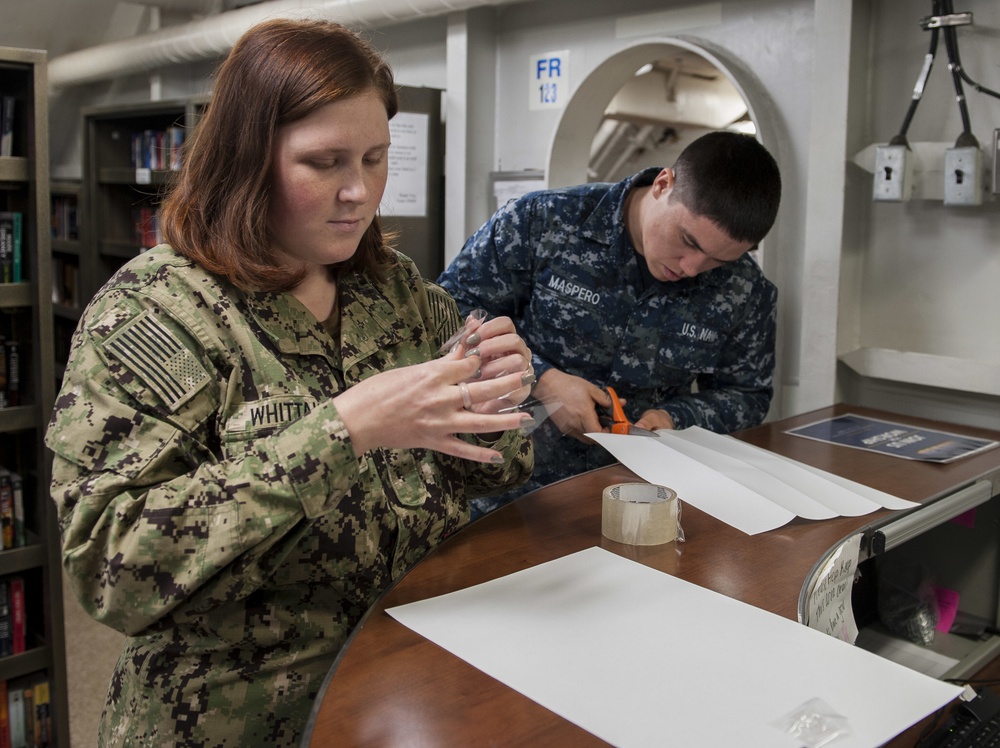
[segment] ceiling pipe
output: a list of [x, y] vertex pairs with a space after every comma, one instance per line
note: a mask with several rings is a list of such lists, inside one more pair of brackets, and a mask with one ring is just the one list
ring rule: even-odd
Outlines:
[[269, 0], [264, 2], [162, 29], [158, 31], [65, 54], [50, 60], [47, 66], [49, 87], [55, 89], [88, 83], [184, 63], [217, 59], [229, 51], [241, 35], [252, 26], [266, 19], [292, 17], [315, 18], [334, 20], [349, 26], [377, 27], [484, 6], [495, 6], [523, 0]]

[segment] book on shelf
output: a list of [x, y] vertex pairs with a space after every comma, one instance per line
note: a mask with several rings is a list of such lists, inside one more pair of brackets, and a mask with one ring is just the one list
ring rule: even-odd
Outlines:
[[12, 610], [10, 602], [10, 587], [6, 579], [0, 579], [0, 657], [5, 657], [13, 655], [13, 623]]
[[8, 157], [13, 155], [14, 120], [16, 101], [14, 95], [4, 95], [0, 101], [0, 156]]
[[20, 347], [18, 342], [5, 339], [0, 336], [0, 374], [0, 408], [20, 405]]
[[16, 211], [13, 215], [13, 282], [20, 283], [23, 279], [23, 257], [22, 214]]
[[17, 686], [15, 682], [8, 682], [7, 686], [8, 694], [8, 711], [9, 733], [11, 748], [27, 747], [24, 705], [24, 690]]
[[13, 486], [9, 474], [0, 474], [0, 540], [2, 540], [2, 550], [14, 548], [14, 505]]
[[11, 624], [12, 654], [18, 654], [26, 651], [26, 620], [25, 597], [24, 579], [18, 575], [8, 579], [11, 611]]
[[17, 211], [0, 211], [0, 283], [14, 283], [21, 282], [23, 274], [22, 225], [22, 214]]
[[35, 745], [39, 748], [45, 748], [53, 743], [49, 684], [47, 679], [39, 679], [33, 685], [33, 695], [35, 715]]
[[[22, 547], [26, 545], [26, 539], [23, 488], [23, 479], [19, 474], [0, 465], [0, 538], [3, 542], [2, 549]], [[11, 545], [6, 545], [9, 538]]]
[[11, 748], [10, 739], [10, 734], [8, 698], [8, 690], [6, 681], [0, 679], [0, 748]]
[[50, 748], [55, 744], [52, 725], [50, 682], [43, 671], [34, 674], [0, 682], [0, 728], [0, 748]]
[[14, 547], [23, 547], [27, 544], [24, 503], [24, 485], [21, 475], [12, 471], [8, 472], [11, 481], [13, 493], [14, 507]]
[[8, 376], [6, 350], [6, 338], [0, 333], [0, 364], [0, 408], [4, 408], [10, 406], [8, 395]]
[[26, 622], [24, 588], [24, 581], [21, 576], [0, 579], [0, 657], [6, 657], [26, 652]]
[[26, 748], [36, 748], [35, 734], [36, 730], [36, 716], [34, 702], [34, 690], [33, 685], [25, 679], [20, 679], [14, 682], [14, 687], [21, 688], [23, 695], [22, 701], [23, 709], [25, 738]]
[[179, 170], [181, 167], [181, 160], [185, 134], [184, 127], [175, 126], [168, 129], [169, 153], [169, 165], [171, 170]]
[[149, 130], [133, 133], [131, 141], [131, 156], [132, 166], [137, 169], [164, 170], [179, 170], [181, 160], [181, 152], [184, 140], [184, 128], [177, 126], [173, 126], [163, 130]]
[[162, 236], [159, 211], [157, 207], [144, 206], [133, 210], [134, 236], [134, 242], [140, 247], [140, 251], [144, 251], [162, 243]]
[[52, 238], [57, 240], [74, 241], [79, 240], [78, 209], [78, 201], [75, 195], [54, 195], [52, 199]]

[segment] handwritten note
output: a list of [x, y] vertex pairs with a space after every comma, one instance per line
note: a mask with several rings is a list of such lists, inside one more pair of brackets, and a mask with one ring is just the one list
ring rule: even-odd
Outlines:
[[429, 115], [415, 112], [400, 112], [389, 122], [391, 145], [388, 156], [389, 168], [388, 185], [384, 193], [380, 208], [383, 213], [398, 217], [422, 217], [427, 215], [427, 188]]
[[852, 644], [857, 640], [858, 632], [851, 602], [851, 596], [862, 536], [857, 534], [846, 541], [827, 559], [817, 577], [808, 599], [808, 626]]

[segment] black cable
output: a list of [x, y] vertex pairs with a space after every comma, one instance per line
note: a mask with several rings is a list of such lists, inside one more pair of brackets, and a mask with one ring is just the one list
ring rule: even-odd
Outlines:
[[[953, 36], [954, 40], [954, 63], [961, 79], [974, 88], [977, 92], [995, 97], [1000, 99], [1000, 93], [983, 86], [968, 76], [961, 64], [957, 40], [957, 36]], [[948, 8], [946, 12], [951, 14], [952, 10], [952, 0], [947, 0]], [[951, 35], [955, 34], [953, 26]]]
[[944, 724], [945, 718], [949, 705], [945, 705], [937, 710], [933, 715], [932, 719], [926, 724], [924, 728], [919, 734], [914, 742], [914, 746], [918, 748], [924, 744], [937, 730], [940, 726]]
[[978, 83], [972, 79], [965, 73], [964, 69], [960, 69], [960, 74], [964, 81], [970, 85], [979, 93], [989, 95], [994, 97], [1000, 99], [1000, 93], [987, 88]]
[[[907, 145], [906, 135], [920, 100], [936, 55], [938, 40], [938, 30], [935, 26], [931, 31], [931, 39], [928, 51], [925, 57], [925, 63], [916, 83], [911, 101], [898, 134], [890, 141], [889, 145]], [[939, 0], [932, 0], [932, 15], [940, 15]]]
[[[972, 79], [962, 66], [956, 28], [952, 26], [947, 25], [941, 27], [935, 26], [931, 28], [931, 38], [924, 66], [914, 88], [913, 95], [899, 131], [890, 141], [890, 145], [908, 145], [906, 136], [920, 101], [936, 55], [939, 29], [943, 30], [948, 59], [963, 127], [963, 131], [956, 142], [956, 146], [979, 146], [978, 140], [972, 134], [970, 117], [963, 82], [968, 84], [979, 93], [1000, 98], [1000, 93], [992, 90]], [[932, 18], [954, 13], [952, 0], [932, 0]]]
[[[961, 74], [961, 66], [958, 56], [958, 45], [954, 26], [946, 26], [943, 30], [948, 59], [963, 127], [963, 131], [956, 142], [956, 146], [973, 143], [964, 143], [962, 141], [975, 140], [972, 135], [967, 103], [964, 92], [963, 81]], [[952, 0], [942, 0], [942, 9], [946, 15], [953, 13]], [[978, 147], [978, 140], [974, 144]]]
[[1000, 685], [1000, 678], [994, 677], [989, 678], [969, 679], [949, 678], [944, 681], [958, 685], [963, 685], [967, 684], [973, 686], [990, 687]]

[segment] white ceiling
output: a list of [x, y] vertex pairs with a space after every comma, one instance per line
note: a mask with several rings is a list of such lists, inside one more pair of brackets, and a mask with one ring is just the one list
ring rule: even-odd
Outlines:
[[162, 26], [186, 22], [197, 16], [208, 15], [253, 3], [246, 0], [119, 0], [1, 0], [3, 21], [0, 25], [0, 46], [20, 47], [46, 50], [50, 59], [66, 53], [129, 37], [152, 30], [157, 22]]

